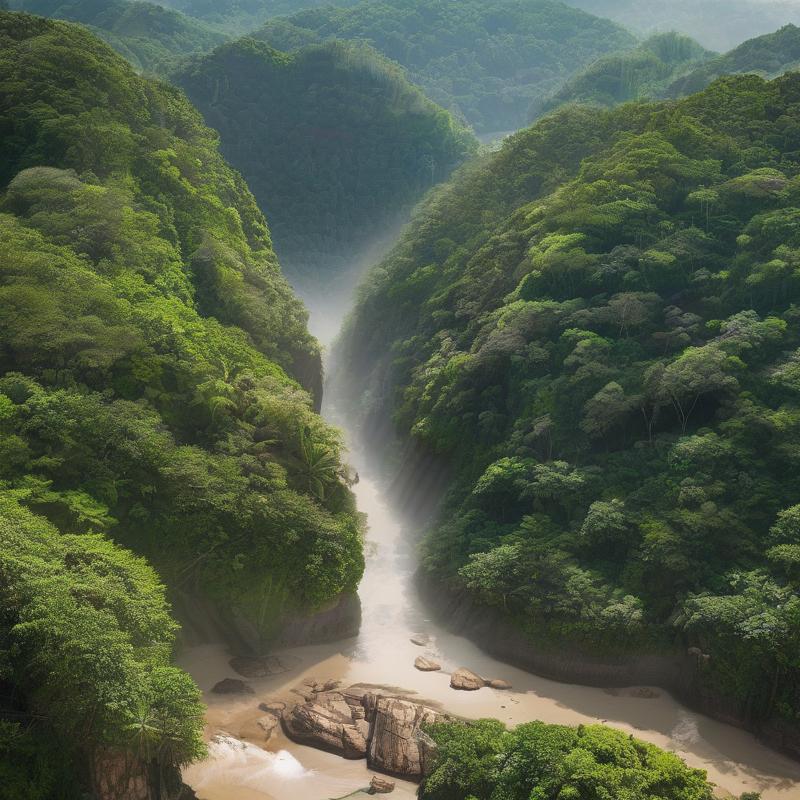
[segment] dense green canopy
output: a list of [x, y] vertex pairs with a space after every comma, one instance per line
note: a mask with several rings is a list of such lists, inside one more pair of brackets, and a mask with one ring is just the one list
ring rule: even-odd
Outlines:
[[705, 91], [674, 104], [629, 104], [607, 111], [570, 106], [511, 138], [498, 153], [462, 170], [451, 184], [434, 193], [393, 253], [370, 275], [338, 349], [349, 399], [369, 420], [393, 415], [398, 432], [449, 464], [454, 474], [444, 513], [426, 541], [424, 562], [427, 572], [507, 614], [539, 642], [621, 653], [695, 646], [710, 657], [699, 662], [699, 684], [734, 700], [743, 719], [776, 716], [800, 723], [800, 601], [798, 597], [800, 398], [798, 391], [800, 272], [800, 75], [791, 74], [770, 83], [754, 76], [721, 79]]
[[[57, 717], [27, 737], [2, 727], [0, 767], [15, 780], [28, 780], [15, 769], [31, 769], [30, 782], [45, 781], [52, 733], [70, 738], [88, 759], [107, 746], [118, 746], [132, 703], [149, 704], [178, 728], [165, 765], [177, 764], [196, 753], [196, 696], [186, 676], [167, 667], [172, 631], [161, 588], [149, 568], [101, 538], [104, 534], [150, 560], [172, 591], [200, 595], [245, 615], [266, 639], [283, 613], [315, 608], [356, 587], [363, 568], [360, 526], [339, 454], [339, 435], [315, 415], [309, 390], [318, 394], [321, 380], [318, 344], [306, 332], [306, 314], [281, 275], [263, 217], [242, 180], [218, 155], [216, 138], [178, 90], [138, 77], [129, 65], [86, 31], [73, 25], [6, 11], [0, 14], [0, 251], [0, 496], [11, 498], [0, 510], [3, 532], [0, 591], [14, 592], [0, 628], [0, 638], [16, 642], [19, 624], [40, 620], [25, 646], [42, 651], [46, 659], [33, 669], [29, 650], [0, 663], [0, 680], [17, 686], [21, 714], [35, 715], [42, 701], [61, 702], [77, 734]], [[150, 609], [127, 608], [102, 581], [105, 562], [113, 560], [133, 604], [140, 594]], [[76, 572], [92, 570], [85, 595], [76, 589]], [[75, 687], [71, 673], [89, 675], [86, 690]], [[22, 546], [28, 530], [38, 532], [29, 554]], [[86, 702], [91, 725], [73, 707]], [[75, 595], [75, 613], [60, 598]]]
[[2, 489], [0, 495], [0, 683], [4, 702], [0, 716], [0, 796], [9, 800], [44, 800], [86, 797], [80, 789], [87, 779], [86, 761], [108, 752], [124, 752], [153, 766], [154, 790], [174, 789], [174, 769], [202, 755], [202, 708], [198, 691], [189, 677], [169, 663], [175, 628], [157, 576], [149, 565], [98, 535], [62, 535], [48, 521], [24, 508], [30, 491]]
[[541, 113], [572, 102], [610, 107], [628, 101], [657, 97], [678, 78], [715, 55], [706, 50], [691, 38], [675, 33], [654, 34], [636, 48], [602, 57], [574, 76], [552, 96], [544, 100], [540, 108], [533, 110]]
[[398, 223], [433, 184], [442, 181], [477, 145], [469, 133], [407, 81], [402, 71], [365, 46], [337, 42], [308, 47], [288, 55], [252, 39], [243, 39], [193, 61], [173, 77], [221, 135], [223, 153], [243, 174], [268, 217], [282, 264], [294, 279], [328, 292], [338, 277], [380, 233]]
[[615, 730], [598, 725], [571, 727], [534, 722], [520, 725], [510, 732], [497, 720], [481, 720], [470, 724], [450, 723], [434, 725], [428, 732], [438, 746], [434, 769], [423, 781], [419, 794], [420, 800], [644, 800], [712, 800], [712, 788], [702, 771], [689, 768], [675, 755]]
[[197, 21], [157, 4], [135, 0], [13, 0], [11, 8], [44, 16], [78, 22], [87, 26], [129, 60], [137, 69], [152, 72], [164, 72], [173, 61], [190, 53], [208, 51], [225, 40], [225, 35]]
[[366, 0], [348, 9], [329, 7], [302, 12], [290, 17], [272, 20], [253, 35], [284, 51], [312, 42], [334, 38], [365, 40], [383, 54], [407, 68], [411, 80], [423, 88], [431, 99], [465, 118], [479, 132], [486, 133], [513, 130], [527, 123], [532, 102], [557, 89], [566, 78], [601, 55], [633, 45], [633, 37], [614, 23], [574, 10], [555, 0], [399, 0], [389, 3]]
[[777, 77], [788, 71], [795, 70], [800, 66], [800, 27], [790, 24], [782, 27], [776, 32], [747, 40], [729, 52], [710, 60], [673, 82], [660, 93], [666, 96], [677, 97], [701, 90], [718, 77], [729, 74], [746, 73], [755, 73], [768, 78]]

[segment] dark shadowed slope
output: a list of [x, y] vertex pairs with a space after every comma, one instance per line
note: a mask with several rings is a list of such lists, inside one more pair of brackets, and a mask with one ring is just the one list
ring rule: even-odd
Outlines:
[[428, 188], [441, 181], [477, 147], [472, 135], [407, 81], [402, 71], [365, 46], [338, 42], [307, 48], [288, 55], [250, 38], [224, 46], [190, 64], [174, 77], [204, 114], [206, 121], [220, 132], [223, 154], [243, 173], [270, 222], [276, 247], [289, 275], [303, 287], [328, 294], [359, 259], [361, 253], [387, 229], [406, 216]]

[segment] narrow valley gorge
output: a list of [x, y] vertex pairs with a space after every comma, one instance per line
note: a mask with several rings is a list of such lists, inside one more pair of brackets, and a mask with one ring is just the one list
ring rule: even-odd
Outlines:
[[800, 27], [800, 0], [669, 0], [156, 0], [0, 0], [0, 796], [0, 800], [342, 800], [377, 795], [420, 800], [797, 800], [800, 796]]

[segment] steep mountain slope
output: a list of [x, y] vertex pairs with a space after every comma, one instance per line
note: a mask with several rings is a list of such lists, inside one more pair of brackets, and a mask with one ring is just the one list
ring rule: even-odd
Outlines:
[[[249, 621], [255, 636], [268, 637], [283, 613], [313, 609], [357, 585], [362, 569], [360, 526], [339, 458], [339, 437], [314, 414], [309, 393], [320, 386], [319, 348], [306, 329], [306, 314], [280, 273], [265, 223], [242, 179], [219, 157], [216, 138], [177, 89], [138, 77], [124, 60], [79, 26], [5, 11], [0, 16], [0, 136], [4, 157], [0, 170], [0, 450], [0, 587], [4, 600], [0, 631], [3, 648], [0, 764], [5, 784], [19, 782], [19, 797], [52, 797], [42, 786], [53, 777], [64, 798], [80, 797], [81, 785], [116, 774], [119, 759], [149, 773], [148, 752], [166, 773], [201, 750], [196, 689], [167, 663], [174, 631], [159, 582], [145, 563], [108, 543], [106, 536], [148, 558], [172, 591], [202, 596]], [[70, 786], [53, 766], [52, 751], [83, 771]]]
[[698, 40], [704, 46], [715, 51], [727, 51], [747, 39], [773, 31], [788, 23], [800, 25], [800, 4], [795, 0], [725, 0], [724, 4], [716, 0], [627, 0], [568, 0], [568, 4], [599, 16], [609, 18], [644, 35], [666, 30], [677, 30]]
[[627, 101], [657, 97], [680, 76], [715, 56], [691, 38], [675, 33], [665, 33], [652, 36], [634, 49], [602, 57], [574, 76], [558, 91], [544, 101], [539, 109], [534, 109], [533, 117], [571, 102], [610, 107]]
[[391, 3], [365, 1], [351, 8], [325, 8], [298, 13], [290, 17], [272, 20], [253, 35], [284, 51], [310, 42], [335, 38], [365, 40], [389, 58], [406, 67], [412, 81], [422, 87], [431, 99], [465, 118], [480, 133], [514, 130], [529, 121], [528, 112], [534, 101], [557, 88], [570, 75], [603, 54], [633, 46], [634, 38], [619, 26], [568, 7], [554, 0], [401, 0]]
[[197, 21], [153, 3], [127, 0], [12, 0], [14, 9], [53, 18], [79, 22], [87, 26], [124, 56], [139, 70], [151, 72], [164, 72], [176, 58], [197, 52], [206, 52], [225, 40], [225, 35]]
[[426, 543], [423, 567], [436, 581], [508, 615], [539, 647], [627, 657], [636, 652], [693, 652], [698, 658], [694, 701], [750, 724], [798, 725], [800, 710], [798, 565], [800, 561], [800, 397], [797, 383], [800, 219], [800, 74], [767, 83], [754, 75], [722, 79], [703, 92], [674, 104], [629, 104], [610, 111], [570, 106], [509, 139], [500, 152], [460, 172], [451, 184], [434, 193], [393, 253], [369, 277], [338, 349], [346, 402], [362, 406], [366, 435], [372, 423], [393, 416], [399, 435], [449, 465], [454, 475], [445, 510]]
[[223, 154], [243, 173], [270, 222], [278, 254], [293, 280], [327, 294], [375, 237], [404, 217], [429, 187], [445, 178], [477, 145], [472, 136], [405, 79], [403, 73], [366, 46], [338, 43], [309, 47], [290, 55], [276, 51], [261, 42], [246, 38], [196, 60], [174, 77], [202, 112], [207, 122], [220, 132]]
[[729, 52], [709, 61], [676, 80], [663, 89], [663, 96], [672, 97], [683, 96], [703, 89], [718, 77], [728, 74], [751, 73], [759, 74], [763, 77], [777, 77], [782, 74], [800, 67], [800, 29], [794, 25], [787, 25], [775, 32], [748, 40]]

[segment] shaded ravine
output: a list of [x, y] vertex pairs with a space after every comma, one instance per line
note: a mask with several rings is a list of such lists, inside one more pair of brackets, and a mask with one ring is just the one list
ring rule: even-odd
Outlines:
[[[512, 726], [533, 719], [573, 725], [596, 722], [606, 723], [680, 755], [691, 766], [705, 769], [724, 797], [748, 791], [762, 792], [763, 800], [796, 800], [800, 795], [800, 764], [764, 746], [749, 733], [692, 712], [661, 689], [643, 692], [640, 687], [610, 690], [559, 683], [519, 670], [492, 658], [467, 639], [449, 633], [433, 621], [414, 588], [415, 544], [420, 533], [390, 504], [388, 492], [374, 476], [363, 453], [353, 452], [350, 459], [362, 478], [355, 488], [359, 509], [368, 515], [367, 566], [359, 591], [363, 620], [358, 637], [334, 644], [295, 648], [281, 653], [288, 670], [280, 675], [250, 682], [257, 694], [243, 697], [221, 697], [207, 692], [219, 679], [233, 676], [224, 644], [199, 646], [185, 651], [179, 662], [193, 675], [207, 696], [209, 736], [223, 732], [229, 736], [211, 743], [211, 758], [186, 770], [185, 778], [202, 800], [323, 800], [345, 796], [368, 785], [371, 774], [363, 761], [349, 761], [292, 743], [279, 733], [270, 740], [268, 753], [259, 746], [265, 740], [255, 721], [261, 714], [256, 707], [263, 698], [298, 699], [290, 690], [309, 678], [342, 680], [343, 685], [365, 683], [397, 687], [448, 711], [468, 718], [495, 717]], [[501, 678], [513, 683], [514, 692], [502, 692], [487, 688], [467, 694], [450, 689], [448, 672], [463, 665], [489, 678]], [[443, 664], [441, 673], [421, 673], [412, 666], [417, 655], [428, 655]], [[415, 786], [399, 782], [393, 798], [414, 798]], [[346, 428], [347, 421], [327, 407], [325, 414]], [[422, 648], [409, 639], [423, 634], [429, 642]]]

